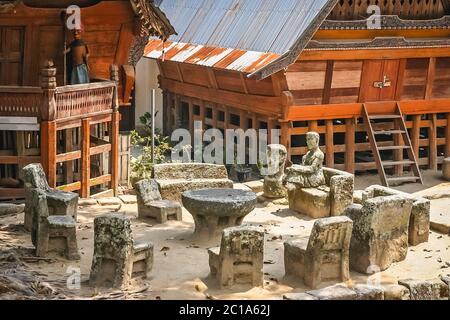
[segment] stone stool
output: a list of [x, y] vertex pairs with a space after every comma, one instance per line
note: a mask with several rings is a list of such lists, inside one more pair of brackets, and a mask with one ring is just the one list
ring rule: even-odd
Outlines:
[[134, 277], [141, 276], [146, 279], [153, 266], [153, 243], [147, 243], [135, 242], [133, 239], [130, 220], [125, 216], [117, 214], [112, 214], [98, 217], [94, 221], [94, 252], [91, 269], [90, 278], [90, 285], [97, 287], [112, 287], [122, 289], [128, 287], [130, 280]]
[[33, 200], [33, 216], [32, 241], [36, 248], [36, 255], [40, 257], [46, 257], [50, 251], [55, 251], [62, 255], [66, 256], [70, 260], [79, 260], [80, 258], [78, 251], [76, 233], [76, 221], [70, 216], [49, 216], [47, 200], [46, 194], [42, 191], [38, 189], [34, 189], [31, 193], [31, 197]]
[[234, 285], [235, 283], [242, 284], [250, 284], [253, 286], [263, 286], [264, 240], [264, 232], [258, 228], [246, 226], [224, 229], [220, 247], [212, 248], [208, 250], [211, 275], [217, 279], [220, 288]]
[[137, 194], [138, 210], [138, 215], [140, 219], [151, 218], [156, 219], [158, 223], [165, 223], [169, 220], [182, 221], [182, 208], [180, 203], [168, 200], [162, 200], [158, 185], [155, 180], [143, 180], [135, 184], [135, 189]]

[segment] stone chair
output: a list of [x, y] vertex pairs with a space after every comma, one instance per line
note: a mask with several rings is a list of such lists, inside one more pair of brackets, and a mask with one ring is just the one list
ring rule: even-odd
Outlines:
[[346, 172], [324, 167], [323, 171], [325, 178], [325, 185], [315, 188], [299, 188], [292, 184], [288, 184], [288, 190], [289, 206], [291, 210], [307, 215], [314, 219], [342, 215], [347, 207], [353, 204], [354, 180], [354, 175]]
[[450, 156], [449, 158], [445, 158], [443, 162], [442, 169], [443, 176], [446, 180], [450, 181]]
[[22, 179], [24, 180], [26, 195], [26, 203], [24, 221], [25, 230], [31, 231], [32, 225], [31, 192], [32, 189], [38, 189], [45, 193], [47, 200], [49, 214], [50, 216], [57, 215], [70, 215], [75, 221], [77, 220], [78, 196], [76, 193], [60, 191], [49, 187], [44, 171], [41, 164], [30, 164], [22, 169]]
[[428, 242], [430, 229], [430, 217], [431, 201], [424, 198], [419, 197], [393, 189], [377, 185], [368, 188], [363, 192], [362, 197], [363, 201], [372, 198], [383, 196], [399, 195], [406, 197], [410, 197], [414, 200], [409, 225], [409, 245], [414, 246]]
[[258, 228], [246, 226], [228, 228], [224, 230], [220, 247], [212, 248], [208, 250], [209, 256], [209, 263], [211, 272], [211, 276], [217, 279], [220, 288], [231, 286], [235, 284], [250, 284], [255, 287], [263, 285], [264, 244], [264, 232]]
[[349, 249], [352, 232], [353, 222], [348, 218], [343, 216], [341, 217], [333, 217], [320, 219], [315, 222], [311, 235], [308, 237], [290, 241], [284, 242], [284, 255], [285, 271], [287, 276], [293, 276], [303, 279], [306, 285], [314, 289], [318, 287], [323, 280], [330, 280], [337, 279], [341, 282], [349, 281]]
[[153, 244], [149, 243], [137, 242], [133, 240], [130, 220], [125, 216], [117, 214], [111, 214], [95, 218], [94, 223], [94, 253], [91, 267], [90, 280], [91, 285], [97, 287], [110, 287], [124, 289], [128, 287], [129, 283], [132, 278], [141, 276], [145, 279], [151, 271], [153, 266]]
[[228, 178], [228, 174], [225, 166], [221, 165], [198, 163], [171, 163], [167, 164], [158, 164], [153, 167], [152, 178], [154, 178], [158, 184], [163, 199], [177, 201], [181, 203], [182, 199], [182, 193], [186, 191], [213, 188], [233, 188], [233, 182]]
[[30, 196], [32, 203], [33, 224], [31, 233], [32, 237], [32, 242], [36, 248], [36, 256], [41, 257], [46, 257], [48, 253], [54, 251], [70, 260], [79, 260], [80, 256], [78, 250], [76, 232], [76, 222], [71, 216], [67, 215], [59, 216], [57, 215], [49, 216], [49, 207], [47, 201], [47, 194], [40, 189], [35, 189], [30, 192], [29, 198]]
[[409, 197], [398, 195], [384, 196], [364, 200], [362, 205], [357, 204], [353, 205], [347, 209], [345, 214], [353, 221], [353, 228], [352, 237], [350, 245], [350, 267], [354, 270], [365, 274], [369, 274], [376, 270], [383, 271], [389, 268], [392, 263], [399, 262], [405, 260], [408, 252], [408, 233], [410, 218], [414, 200]]
[[151, 180], [143, 180], [135, 184], [135, 189], [137, 194], [138, 212], [139, 219], [152, 218], [156, 219], [158, 223], [165, 223], [169, 220], [182, 221], [182, 208], [180, 203], [169, 200], [162, 200], [158, 185], [155, 180], [149, 179]]

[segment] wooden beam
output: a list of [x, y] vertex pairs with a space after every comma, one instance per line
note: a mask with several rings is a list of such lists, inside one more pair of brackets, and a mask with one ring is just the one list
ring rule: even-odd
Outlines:
[[334, 140], [333, 121], [331, 120], [326, 120], [326, 132], [325, 136], [326, 138], [325, 144], [326, 148], [326, 163], [328, 167], [333, 168], [334, 166]]
[[436, 124], [437, 120], [437, 115], [435, 114], [431, 114], [432, 120], [432, 126], [430, 126], [429, 131], [429, 169], [436, 171], [437, 171], [438, 167], [437, 158], [437, 128]]
[[355, 167], [355, 120], [356, 119], [352, 118], [350, 119], [346, 119], [345, 122], [346, 127], [345, 140], [346, 149], [345, 156], [345, 169], [347, 172], [354, 173]]
[[114, 112], [112, 116], [111, 129], [111, 184], [111, 188], [115, 196], [119, 195], [118, 194], [119, 180], [119, 134], [120, 116], [119, 112]]
[[88, 118], [82, 120], [82, 141], [81, 150], [82, 154], [81, 167], [81, 198], [89, 198], [90, 194], [90, 147], [90, 119]]
[[432, 57], [429, 60], [429, 64], [427, 74], [427, 79], [424, 97], [425, 101], [432, 98], [433, 91], [433, 87], [436, 71], [436, 58]]
[[446, 120], [447, 120], [446, 131], [445, 140], [446, 138], [445, 147], [445, 155], [446, 157], [450, 157], [450, 113], [447, 113]]
[[56, 186], [56, 156], [57, 152], [56, 123], [55, 121], [43, 121], [41, 124], [41, 158], [43, 167], [47, 175], [48, 181], [50, 187], [55, 188]]
[[278, 116], [281, 114], [281, 97], [271, 97], [255, 95], [249, 95], [217, 89], [208, 88], [167, 79], [161, 78], [161, 85], [163, 90], [168, 90], [174, 93], [181, 95], [219, 104], [223, 104], [242, 109], [269, 115]]
[[333, 77], [334, 61], [330, 59], [327, 63], [325, 78], [323, 94], [322, 99], [322, 104], [328, 104], [330, 103], [331, 89]]
[[419, 153], [420, 141], [421, 118], [421, 115], [414, 115], [413, 118], [413, 126], [411, 130], [411, 141], [414, 153], [415, 153], [417, 159], [419, 159], [420, 155]]

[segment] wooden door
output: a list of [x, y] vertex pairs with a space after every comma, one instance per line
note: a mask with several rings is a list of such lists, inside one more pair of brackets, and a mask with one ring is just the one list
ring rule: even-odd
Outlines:
[[24, 38], [24, 28], [20, 27], [0, 27], [0, 85], [21, 86], [23, 83], [23, 60]]
[[399, 68], [400, 64], [400, 60], [369, 60], [364, 62], [363, 73], [361, 84], [360, 102], [387, 101], [394, 101], [396, 93]]

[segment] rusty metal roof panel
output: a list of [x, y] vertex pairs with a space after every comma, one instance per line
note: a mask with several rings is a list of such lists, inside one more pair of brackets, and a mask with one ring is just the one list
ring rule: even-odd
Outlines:
[[170, 41], [189, 43], [206, 46], [238, 49], [247, 51], [266, 52], [281, 54], [287, 52], [315, 18], [322, 8], [327, 4], [328, 0], [155, 0], [156, 3], [174, 25], [179, 36], [170, 36]]

